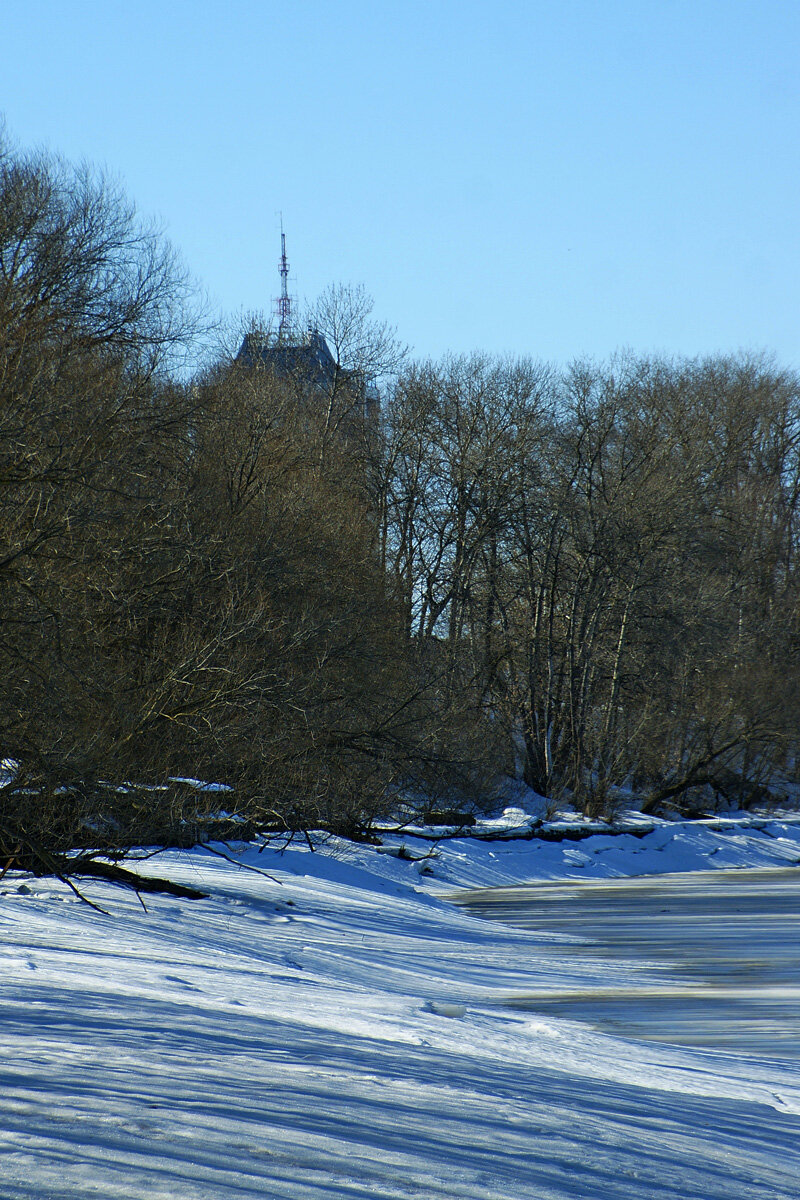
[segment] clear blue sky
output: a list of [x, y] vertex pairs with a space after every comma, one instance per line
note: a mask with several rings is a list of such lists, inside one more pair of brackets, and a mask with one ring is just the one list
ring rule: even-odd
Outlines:
[[800, 6], [799, 0], [402, 0], [230, 0], [105, 0], [7, 0], [3, 6], [0, 108], [15, 141], [97, 163], [119, 177], [143, 213], [156, 214], [219, 310], [268, 309], [278, 291], [279, 213], [283, 213], [294, 293], [310, 299], [331, 282], [363, 283], [376, 300], [376, 315], [391, 322], [419, 356], [483, 349], [564, 361], [584, 353], [602, 358], [622, 347], [685, 354], [767, 348], [787, 365], [800, 366]]

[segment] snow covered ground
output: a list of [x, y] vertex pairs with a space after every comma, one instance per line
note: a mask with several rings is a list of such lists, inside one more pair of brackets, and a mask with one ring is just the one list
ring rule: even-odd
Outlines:
[[[792, 1057], [683, 1045], [608, 1032], [591, 996], [642, 996], [664, 984], [664, 967], [657, 953], [585, 951], [591, 924], [564, 932], [581, 880], [607, 881], [606, 902], [613, 903], [613, 880], [659, 875], [698, 871], [679, 883], [684, 896], [709, 892], [709, 870], [760, 869], [761, 889], [800, 887], [800, 823], [777, 815], [759, 823], [657, 824], [651, 832], [565, 842], [387, 839], [419, 861], [329, 838], [317, 851], [245, 848], [235, 864], [204, 850], [160, 854], [141, 868], [208, 890], [207, 901], [146, 897], [147, 912], [133, 895], [96, 882], [83, 889], [108, 915], [93, 911], [57, 882], [6, 877], [0, 885], [0, 1192], [2, 1199], [245, 1200], [249, 1197], [330, 1200], [370, 1197], [469, 1200], [672, 1198], [794, 1200], [800, 1195], [800, 1077]], [[531, 929], [482, 920], [446, 898], [456, 891], [529, 882], [573, 881], [540, 903]], [[753, 919], [728, 921], [726, 935], [752, 956]], [[581, 1021], [554, 1012], [547, 996], [582, 995]], [[783, 982], [782, 1001], [798, 1013], [800, 990]], [[514, 998], [533, 997], [529, 1007], [508, 1005]]]

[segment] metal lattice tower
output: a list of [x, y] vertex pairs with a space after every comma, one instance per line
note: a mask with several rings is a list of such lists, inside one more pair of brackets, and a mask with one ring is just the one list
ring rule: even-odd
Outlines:
[[278, 337], [282, 340], [286, 339], [291, 333], [292, 319], [292, 303], [288, 290], [288, 283], [289, 267], [286, 255], [285, 237], [281, 219], [281, 258], [279, 264], [281, 279], [281, 294], [275, 301], [278, 320]]

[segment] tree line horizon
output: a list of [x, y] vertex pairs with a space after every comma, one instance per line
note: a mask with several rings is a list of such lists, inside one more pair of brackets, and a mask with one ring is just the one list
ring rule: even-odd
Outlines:
[[[168, 245], [102, 176], [1, 143], [0, 148], [0, 597], [5, 700], [0, 713], [0, 751], [9, 775], [0, 792], [0, 865], [39, 863], [79, 846], [105, 850], [202, 840], [219, 817], [220, 797], [184, 782], [196, 778], [225, 784], [225, 815], [242, 829], [328, 830], [364, 837], [376, 819], [439, 805], [470, 811], [490, 803], [504, 777], [517, 776], [555, 804], [567, 801], [589, 816], [610, 816], [629, 795], [646, 811], [676, 812], [777, 798], [797, 783], [800, 379], [762, 354], [675, 359], [629, 354], [557, 368], [534, 359], [471, 354], [414, 362], [359, 288], [330, 287], [309, 312], [334, 357], [330, 379], [315, 382], [220, 350], [187, 379], [181, 364], [208, 336], [186, 276]], [[364, 418], [363, 384], [381, 381], [380, 416]]]

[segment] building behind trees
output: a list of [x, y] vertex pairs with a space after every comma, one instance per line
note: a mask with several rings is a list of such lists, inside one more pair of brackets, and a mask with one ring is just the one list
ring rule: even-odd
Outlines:
[[177, 369], [198, 328], [186, 279], [168, 246], [102, 177], [3, 146], [0, 156], [0, 617], [0, 661], [5, 687], [0, 740], [8, 781], [0, 791], [0, 864], [24, 861], [40, 868], [78, 843], [104, 849], [207, 837], [220, 813], [219, 797], [179, 781], [197, 777], [227, 786], [225, 810], [238, 829], [323, 827], [356, 834], [403, 804], [487, 805], [504, 775], [515, 771], [540, 793], [602, 815], [633, 794], [648, 808], [762, 800], [797, 780], [799, 618], [800, 393], [796, 376], [757, 356], [674, 362], [630, 357], [558, 371], [536, 362], [474, 355], [414, 364], [360, 288], [332, 288], [313, 306], [306, 332], [249, 330], [235, 353], [186, 383]]

